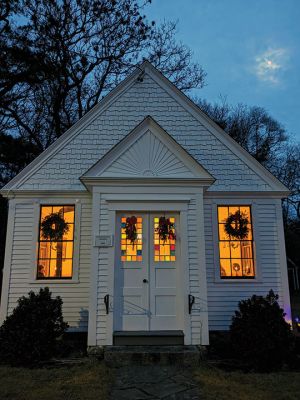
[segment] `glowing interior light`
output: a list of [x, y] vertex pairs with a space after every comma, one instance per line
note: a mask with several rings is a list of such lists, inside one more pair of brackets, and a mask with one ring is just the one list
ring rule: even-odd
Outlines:
[[127, 239], [125, 230], [127, 217], [122, 217], [121, 220], [121, 261], [132, 262], [142, 262], [142, 244], [143, 246], [142, 239], [142, 217], [137, 217], [136, 229], [137, 231], [137, 240], [133, 243], [128, 239]]
[[[164, 242], [159, 236], [157, 229], [159, 225], [159, 217], [155, 217], [154, 220], [154, 261], [157, 262], [175, 262], [176, 260], [176, 238], [172, 239], [167, 238]], [[171, 216], [170, 221], [170, 222], [174, 224], [175, 226], [175, 218]]]

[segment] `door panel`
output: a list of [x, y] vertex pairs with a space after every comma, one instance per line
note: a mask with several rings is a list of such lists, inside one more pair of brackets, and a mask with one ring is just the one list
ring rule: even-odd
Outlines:
[[[171, 240], [168, 239], [164, 242], [159, 239], [156, 230], [158, 226], [157, 222], [160, 216], [155, 214], [150, 214], [150, 234], [152, 238], [149, 252], [150, 256], [149, 264], [150, 270], [150, 309], [151, 313], [150, 324], [150, 330], [174, 330], [179, 329], [179, 321], [177, 307], [177, 302], [179, 297], [179, 293], [177, 289], [178, 275], [180, 272], [178, 268], [178, 259], [179, 255], [177, 239]], [[170, 214], [165, 216], [175, 223], [175, 233], [178, 237], [179, 228], [179, 221], [178, 214]]]
[[[179, 268], [179, 260], [180, 254], [177, 239], [161, 242], [156, 230], [161, 213], [134, 213], [130, 214], [123, 214], [117, 216], [116, 247], [116, 259], [114, 309], [114, 330], [128, 331], [133, 330], [173, 330], [182, 329], [180, 322], [180, 313], [183, 309], [180, 304], [182, 303], [182, 296], [179, 288], [181, 281], [181, 272]], [[123, 220], [133, 215], [142, 218], [142, 246], [138, 247], [143, 249], [138, 262], [136, 256], [136, 249], [124, 244], [124, 232], [121, 228]], [[172, 213], [166, 216], [174, 221], [177, 237], [179, 230], [179, 214]]]
[[125, 243], [124, 234], [124, 218], [130, 217], [135, 214], [127, 215], [118, 215], [117, 219], [116, 244], [116, 269], [115, 273], [114, 326], [115, 330], [149, 330], [149, 287], [142, 281], [148, 278], [148, 247], [145, 242], [144, 232], [148, 232], [148, 215], [139, 213], [134, 215], [142, 219], [142, 228], [140, 233], [138, 229], [138, 235], [142, 235], [142, 250], [141, 255], [137, 256], [137, 245], [132, 246], [132, 243]]

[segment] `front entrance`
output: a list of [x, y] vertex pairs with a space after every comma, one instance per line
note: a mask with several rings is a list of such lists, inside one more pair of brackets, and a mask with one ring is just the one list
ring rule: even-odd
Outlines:
[[[180, 223], [178, 213], [133, 213], [127, 214], [117, 214], [116, 229], [116, 241], [115, 245], [116, 251], [114, 301], [114, 331], [142, 331], [175, 330], [183, 329], [183, 295], [182, 291], [183, 281], [180, 266], [180, 249], [179, 245]], [[163, 240], [158, 231], [160, 216], [168, 219], [171, 227], [173, 226], [174, 236], [170, 235]], [[134, 222], [136, 229], [136, 237], [133, 242], [126, 234], [126, 221], [131, 227]]]

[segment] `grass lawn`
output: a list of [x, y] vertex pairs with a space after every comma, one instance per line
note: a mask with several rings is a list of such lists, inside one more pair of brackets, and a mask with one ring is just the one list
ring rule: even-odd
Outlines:
[[195, 372], [195, 378], [199, 385], [200, 392], [202, 400], [300, 400], [300, 372], [279, 372], [267, 374], [234, 372], [228, 372], [215, 368], [204, 365]]
[[[109, 387], [113, 384], [113, 371], [98, 363], [87, 362], [81, 365], [35, 369], [15, 368], [0, 366], [0, 400], [22, 400], [107, 400]], [[241, 372], [227, 372], [204, 364], [194, 371], [195, 380], [199, 383], [199, 392], [202, 400], [300, 400], [300, 372], [284, 372], [268, 374], [245, 374]]]
[[99, 363], [92, 363], [88, 362], [81, 365], [35, 369], [15, 368], [0, 366], [0, 399], [23, 400], [107, 400], [107, 392], [112, 380], [112, 372]]

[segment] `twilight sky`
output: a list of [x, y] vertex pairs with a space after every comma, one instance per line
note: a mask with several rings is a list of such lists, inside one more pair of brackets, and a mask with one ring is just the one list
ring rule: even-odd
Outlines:
[[149, 19], [153, 19], [158, 22], [164, 19], [171, 20], [178, 20], [178, 39], [188, 45], [194, 52], [194, 59], [201, 64], [207, 74], [206, 81], [207, 86], [198, 91], [194, 94], [211, 102], [218, 101], [220, 96], [226, 96], [228, 103], [234, 105], [240, 102], [250, 105], [264, 106], [271, 115], [285, 126], [288, 132], [293, 134], [296, 140], [300, 139], [300, 0], [152, 0], [152, 5], [147, 8], [147, 15]]

